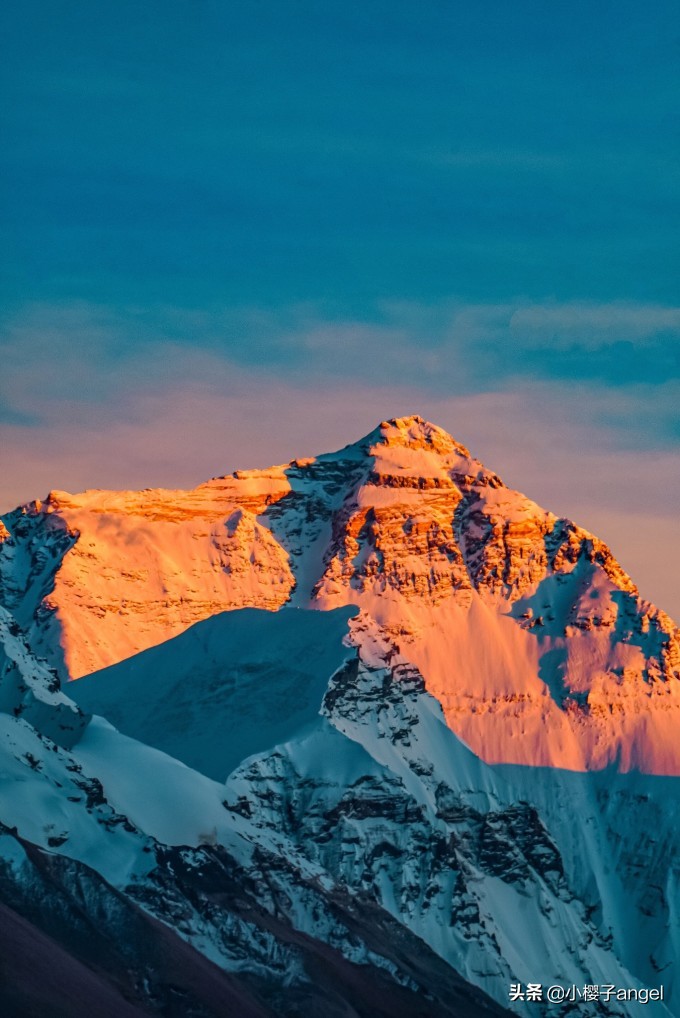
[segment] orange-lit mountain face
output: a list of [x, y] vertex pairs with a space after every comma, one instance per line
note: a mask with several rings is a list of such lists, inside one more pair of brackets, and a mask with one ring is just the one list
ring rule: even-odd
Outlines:
[[505, 485], [442, 430], [416, 416], [383, 422], [371, 435], [337, 453], [213, 479], [192, 491], [88, 492], [74, 496], [57, 491], [4, 517], [0, 549], [2, 600], [29, 636], [33, 647], [64, 675], [75, 679], [162, 642], [217, 612], [246, 606], [276, 610], [286, 605], [324, 610], [345, 605], [359, 606], [347, 635], [367, 667], [421, 675], [427, 690], [441, 703], [449, 726], [485, 762], [547, 765], [573, 770], [600, 769], [610, 764], [660, 775], [680, 774], [680, 632], [668, 616], [643, 599], [604, 543], [568, 520], [557, 517]]

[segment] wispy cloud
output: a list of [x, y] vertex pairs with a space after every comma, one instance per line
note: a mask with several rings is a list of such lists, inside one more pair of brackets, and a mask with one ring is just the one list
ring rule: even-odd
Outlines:
[[[206, 386], [228, 398], [240, 392], [241, 372], [256, 372], [261, 381], [286, 381], [301, 389], [357, 385], [401, 386], [439, 396], [521, 388], [534, 382], [574, 387], [565, 405], [591, 421], [627, 432], [633, 441], [653, 444], [678, 442], [676, 402], [680, 373], [680, 309], [656, 305], [567, 303], [541, 305], [519, 302], [503, 304], [442, 303], [428, 306], [393, 302], [376, 305], [371, 316], [361, 321], [334, 315], [332, 308], [305, 303], [271, 310], [252, 308], [198, 310], [165, 306], [115, 309], [82, 303], [30, 305], [9, 319], [0, 345], [3, 367], [0, 388], [6, 419], [41, 419], [46, 406], [60, 403], [61, 416], [86, 418], [93, 404], [104, 418], [115, 413], [122, 400], [134, 405], [134, 395], [189, 385]], [[594, 384], [602, 390], [596, 402], [585, 401], [582, 393]]]
[[659, 334], [680, 334], [680, 308], [649, 304], [644, 305], [618, 302], [601, 304], [573, 302], [559, 305], [530, 305], [518, 308], [512, 312], [509, 324], [512, 331], [520, 335], [525, 334], [564, 343], [576, 341], [586, 344], [600, 345], [625, 340], [644, 342]]

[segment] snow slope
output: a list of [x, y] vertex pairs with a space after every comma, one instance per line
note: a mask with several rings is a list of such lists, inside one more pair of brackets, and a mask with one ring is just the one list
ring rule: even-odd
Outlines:
[[125, 734], [157, 748], [216, 780], [222, 780], [245, 758], [280, 742], [287, 742], [317, 717], [329, 677], [352, 651], [342, 644], [349, 618], [357, 609], [342, 608], [323, 613], [284, 608], [276, 614], [251, 608], [222, 613], [193, 626], [184, 634], [71, 685], [69, 691], [83, 710], [104, 716]]

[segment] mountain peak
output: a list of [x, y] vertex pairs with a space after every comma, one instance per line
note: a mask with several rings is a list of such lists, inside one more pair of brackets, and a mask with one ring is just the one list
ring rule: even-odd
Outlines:
[[400, 446], [413, 448], [424, 449], [444, 454], [452, 452], [470, 459], [470, 454], [466, 447], [454, 440], [450, 434], [440, 427], [428, 421], [418, 414], [392, 418], [381, 422], [377, 430], [381, 444], [396, 447]]

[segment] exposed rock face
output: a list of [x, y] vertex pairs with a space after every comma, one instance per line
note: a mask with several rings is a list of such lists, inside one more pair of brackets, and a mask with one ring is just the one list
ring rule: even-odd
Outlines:
[[0, 712], [23, 719], [49, 737], [56, 743], [69, 748], [77, 742], [89, 719], [78, 707], [61, 692], [58, 674], [44, 662], [35, 659], [17, 621], [0, 605]]
[[455, 732], [487, 761], [586, 769], [617, 765], [662, 774], [680, 774], [680, 742], [673, 736], [680, 718], [680, 636], [674, 622], [643, 599], [604, 543], [570, 521], [555, 517], [503, 483], [442, 430], [415, 416], [386, 422], [361, 441], [336, 453], [261, 471], [243, 471], [208, 482], [193, 491], [89, 492], [79, 496], [52, 493], [44, 504], [34, 503], [4, 517], [7, 532], [0, 553], [3, 600], [30, 634], [31, 644], [64, 676], [79, 677], [160, 642], [216, 612], [241, 607], [278, 608], [285, 604], [325, 608], [353, 604], [363, 609], [363, 621], [353, 627], [354, 639], [368, 663], [395, 662], [417, 667]]
[[[227, 781], [229, 803], [247, 813], [262, 836], [281, 831], [313, 862], [322, 866], [359, 898], [375, 901], [415, 932], [462, 973], [502, 1001], [511, 982], [536, 981], [579, 985], [591, 981], [653, 984], [678, 949], [672, 917], [678, 892], [668, 862], [678, 850], [676, 821], [677, 789], [669, 778], [640, 781], [633, 776], [608, 774], [571, 774], [554, 769], [488, 768], [464, 749], [445, 728], [419, 675], [369, 669], [356, 661], [336, 673], [323, 707], [332, 726], [365, 750], [370, 760], [350, 771], [340, 749], [322, 730], [302, 745], [285, 746], [242, 765]], [[334, 754], [346, 779], [339, 785], [322, 761]], [[609, 1014], [605, 1005], [579, 1003], [579, 1014]], [[536, 1013], [553, 1014], [545, 1004]], [[621, 1014], [638, 1014], [634, 1005]]]
[[[144, 886], [132, 885], [122, 894], [87, 866], [63, 856], [45, 853], [0, 826], [0, 945], [0, 1000], [4, 1015], [18, 1018], [56, 1011], [65, 1018], [82, 1018], [84, 999], [88, 1010], [105, 1018], [139, 1018], [143, 1015], [168, 1015], [177, 1018], [269, 1018], [317, 1014], [392, 1017], [418, 1014], [426, 1018], [502, 1018], [507, 1012], [457, 976], [444, 963], [385, 915], [380, 919], [386, 930], [378, 932], [375, 913], [362, 916], [356, 908], [349, 916], [353, 938], [358, 944], [363, 923], [369, 944], [386, 954], [382, 967], [354, 964], [340, 950], [297, 931], [282, 913], [274, 916], [257, 898], [271, 898], [271, 888], [260, 886], [221, 848], [156, 849], [156, 864]], [[228, 973], [189, 945], [172, 927], [189, 928], [194, 923], [222, 938], [223, 952], [241, 960], [236, 972]], [[410, 962], [398, 956], [410, 948], [414, 955]], [[436, 976], [437, 993], [426, 993]], [[386, 959], [396, 954], [403, 969]], [[388, 945], [389, 933], [402, 944]]]
[[[52, 493], [44, 504], [34, 503], [5, 517], [11, 537], [3, 543], [3, 601], [29, 631], [32, 641], [65, 674], [77, 677], [154, 644], [219, 611], [246, 606], [274, 609], [287, 602], [294, 583], [287, 554], [254, 513], [264, 510], [267, 498], [285, 493], [285, 477], [263, 475], [240, 485], [236, 480], [212, 483], [191, 493], [158, 491], [135, 493], [94, 492], [75, 497]], [[240, 494], [236, 499], [231, 496], [233, 486]]]

